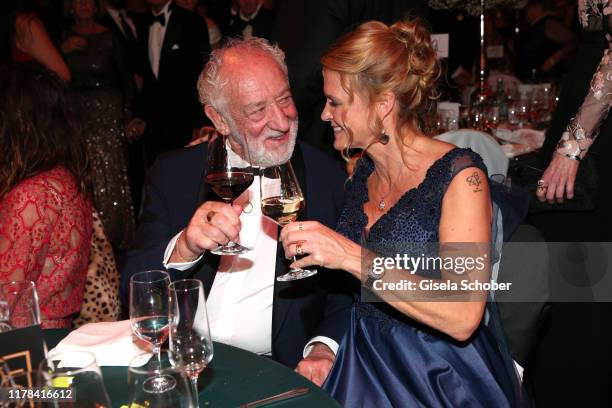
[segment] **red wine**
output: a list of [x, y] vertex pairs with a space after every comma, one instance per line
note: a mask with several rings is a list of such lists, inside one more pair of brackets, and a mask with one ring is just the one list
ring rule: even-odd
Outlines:
[[298, 215], [299, 210], [304, 206], [304, 199], [301, 197], [291, 197], [285, 198], [276, 196], [263, 199], [261, 208], [263, 214], [273, 219], [282, 225], [285, 225], [296, 220]]
[[208, 174], [205, 179], [205, 182], [210, 185], [215, 194], [226, 201], [230, 201], [238, 197], [252, 184], [254, 177], [252, 173], [248, 172], [229, 172], [225, 173], [216, 173]]

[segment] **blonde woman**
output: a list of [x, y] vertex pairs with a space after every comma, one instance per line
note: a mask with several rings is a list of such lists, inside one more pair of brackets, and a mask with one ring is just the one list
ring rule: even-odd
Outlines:
[[[492, 208], [485, 167], [480, 157], [472, 151], [431, 139], [420, 132], [420, 119], [433, 95], [440, 68], [427, 31], [419, 22], [402, 22], [389, 26], [379, 22], [367, 22], [342, 38], [322, 58], [326, 105], [321, 117], [333, 127], [335, 149], [362, 148], [364, 154], [347, 186], [345, 206], [335, 231], [314, 222], [296, 222], [285, 227], [281, 234], [286, 256], [303, 255], [293, 266], [321, 265], [327, 268], [346, 271], [372, 288], [400, 279], [418, 284], [436, 277], [397, 269], [370, 271], [362, 280], [362, 255], [369, 253], [361, 245], [439, 242], [486, 243], [491, 241]], [[431, 302], [413, 301], [399, 291], [389, 290], [384, 298], [394, 300], [387, 303], [357, 303], [353, 310], [351, 322], [324, 387], [344, 406], [385, 407], [407, 406], [412, 407], [510, 407], [518, 404], [510, 365], [504, 362], [498, 346], [482, 322], [486, 301], [481, 295], [471, 302]], [[320, 376], [312, 375], [312, 381], [321, 382]]]

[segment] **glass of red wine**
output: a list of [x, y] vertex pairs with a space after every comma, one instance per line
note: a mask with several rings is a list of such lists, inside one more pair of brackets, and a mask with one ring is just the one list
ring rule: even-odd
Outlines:
[[[247, 190], [254, 180], [254, 175], [252, 170], [249, 150], [246, 143], [240, 143], [236, 142], [232, 147], [230, 143], [229, 137], [217, 133], [208, 143], [208, 149], [207, 170], [204, 182], [208, 185], [213, 192], [226, 203], [230, 204], [244, 192]], [[226, 244], [209, 251], [218, 255], [238, 255], [249, 251], [252, 249], [231, 241]]]

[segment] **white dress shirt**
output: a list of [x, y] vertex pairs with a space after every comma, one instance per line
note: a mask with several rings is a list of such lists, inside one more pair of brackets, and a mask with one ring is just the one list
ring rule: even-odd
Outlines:
[[138, 37], [135, 25], [124, 9], [119, 10], [108, 7], [106, 10], [109, 15], [113, 20], [125, 37], [127, 35], [121, 22], [121, 15], [124, 18], [134, 38], [137, 39]]
[[151, 68], [156, 78], [158, 77], [161, 52], [164, 40], [166, 29], [168, 25], [171, 14], [171, 10], [169, 8], [172, 2], [170, 0], [159, 13], [151, 12], [156, 16], [164, 14], [165, 18], [165, 25], [162, 26], [159, 22], [155, 21], [149, 28], [148, 55]]
[[[239, 242], [243, 245], [254, 249], [241, 255], [226, 255], [221, 257], [213, 285], [206, 303], [211, 332], [213, 340], [245, 349], [260, 354], [271, 354], [272, 322], [278, 227], [274, 222], [262, 215], [260, 204], [260, 178], [256, 177], [251, 185], [235, 202], [246, 210], [240, 215], [241, 227]], [[178, 263], [167, 263], [181, 232], [170, 241], [164, 254], [163, 264], [167, 268], [185, 270], [196, 264], [202, 256], [192, 262]], [[336, 354], [339, 344], [331, 338], [317, 335], [307, 343], [303, 351], [304, 358], [309, 354], [315, 342], [323, 342]]]

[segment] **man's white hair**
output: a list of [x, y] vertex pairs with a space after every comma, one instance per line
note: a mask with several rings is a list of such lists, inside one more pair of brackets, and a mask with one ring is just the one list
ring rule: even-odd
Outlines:
[[271, 44], [266, 40], [261, 38], [254, 37], [247, 39], [234, 38], [229, 40], [220, 48], [212, 51], [210, 58], [199, 78], [197, 85], [200, 101], [204, 105], [210, 105], [227, 118], [227, 99], [223, 89], [229, 81], [221, 74], [224, 55], [230, 50], [243, 50], [248, 53], [249, 52], [262, 53], [271, 57], [276, 61], [288, 80], [288, 70], [286, 65], [284, 52], [276, 45]]

